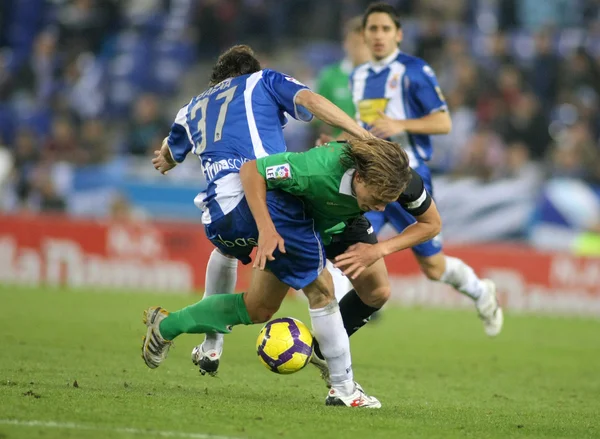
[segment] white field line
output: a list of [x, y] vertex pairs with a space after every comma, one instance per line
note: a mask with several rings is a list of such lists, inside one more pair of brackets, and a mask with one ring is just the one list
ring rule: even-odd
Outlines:
[[0, 425], [12, 425], [26, 427], [38, 427], [63, 429], [82, 430], [108, 432], [123, 433], [150, 436], [157, 436], [169, 438], [204, 439], [242, 439], [230, 436], [215, 435], [202, 433], [193, 433], [173, 431], [164, 431], [147, 429], [141, 429], [125, 427], [110, 427], [90, 425], [67, 422], [44, 421], [36, 420], [22, 420], [0, 419]]

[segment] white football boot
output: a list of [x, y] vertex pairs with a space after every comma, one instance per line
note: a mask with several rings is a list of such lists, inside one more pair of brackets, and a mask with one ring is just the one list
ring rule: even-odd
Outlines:
[[210, 376], [214, 377], [217, 375], [222, 351], [218, 351], [214, 349], [204, 352], [203, 347], [203, 343], [193, 348], [191, 356], [193, 364], [199, 367], [199, 370], [202, 375], [208, 374]]
[[496, 294], [496, 287], [493, 281], [485, 279], [481, 281], [485, 284], [486, 290], [475, 302], [477, 311], [481, 320], [483, 321], [485, 333], [492, 338], [501, 332], [503, 325], [503, 309], [499, 306]]
[[152, 369], [157, 368], [160, 364], [167, 356], [169, 349], [174, 343], [163, 338], [159, 330], [159, 325], [161, 321], [169, 315], [168, 311], [160, 307], [151, 307], [144, 311], [143, 321], [147, 328], [146, 336], [143, 338], [142, 357], [146, 365]]
[[381, 408], [381, 402], [374, 397], [367, 395], [359, 384], [355, 383], [354, 391], [350, 395], [346, 395], [341, 391], [333, 387], [331, 388], [325, 401], [325, 405], [332, 406], [341, 406], [361, 408]]

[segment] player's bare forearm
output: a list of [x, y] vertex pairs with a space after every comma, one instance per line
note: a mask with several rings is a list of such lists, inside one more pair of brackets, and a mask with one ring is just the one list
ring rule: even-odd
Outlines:
[[399, 121], [403, 126], [405, 131], [412, 134], [434, 135], [437, 134], [448, 134], [452, 128], [452, 122], [449, 113], [446, 111], [438, 111], [417, 119], [410, 119]]
[[440, 233], [442, 225], [441, 218], [433, 200], [431, 205], [425, 213], [416, 217], [417, 222], [406, 228], [403, 232], [388, 240], [382, 242], [377, 245], [380, 245], [384, 256], [409, 248], [413, 247], [426, 241], [432, 239]]
[[304, 107], [319, 119], [327, 124], [341, 129], [351, 135], [359, 138], [372, 137], [370, 133], [357, 124], [353, 119], [330, 101], [322, 96], [307, 90], [301, 90], [296, 97], [296, 104]]
[[266, 230], [276, 230], [268, 210], [266, 198], [267, 189], [265, 180], [258, 171], [255, 159], [244, 164], [240, 170], [240, 177], [247, 201], [258, 228], [259, 232]]

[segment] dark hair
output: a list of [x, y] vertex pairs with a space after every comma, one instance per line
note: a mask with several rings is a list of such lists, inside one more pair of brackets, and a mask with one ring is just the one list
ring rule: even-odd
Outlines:
[[370, 138], [366, 139], [351, 139], [344, 148], [340, 161], [341, 165], [347, 169], [354, 168], [359, 176], [363, 179], [364, 183], [377, 191], [379, 199], [387, 203], [397, 200], [410, 182], [412, 175], [407, 154], [399, 144], [377, 138]]
[[355, 16], [347, 21], [344, 25], [343, 30], [343, 34], [344, 38], [351, 34], [356, 33], [361, 33], [363, 29], [362, 16]]
[[260, 62], [256, 58], [252, 49], [246, 45], [235, 45], [219, 56], [217, 62], [213, 68], [209, 84], [211, 87], [225, 80], [225, 79], [253, 73], [261, 70]]
[[369, 16], [374, 13], [383, 13], [388, 14], [394, 23], [397, 29], [401, 29], [401, 25], [397, 11], [394, 7], [386, 3], [380, 2], [370, 4], [364, 14], [362, 19], [362, 23], [363, 29], [366, 28], [366, 24]]

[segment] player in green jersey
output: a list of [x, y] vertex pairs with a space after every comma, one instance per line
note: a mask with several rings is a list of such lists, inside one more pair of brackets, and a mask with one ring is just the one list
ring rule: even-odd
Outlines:
[[[349, 76], [353, 69], [370, 60], [371, 56], [368, 48], [364, 40], [362, 29], [362, 17], [358, 16], [351, 19], [345, 24], [343, 32], [344, 34], [343, 47], [345, 55], [344, 59], [339, 62], [325, 67], [319, 74], [317, 81], [317, 92], [331, 101], [335, 104], [351, 117], [355, 118], [355, 107], [352, 99], [352, 95], [349, 85]], [[340, 130], [334, 129], [326, 125], [322, 125], [322, 129], [335, 136], [341, 134]]]
[[[400, 146], [390, 142], [371, 139], [346, 142], [333, 142], [304, 153], [283, 153], [265, 157], [244, 164], [240, 173], [247, 199], [258, 224], [265, 223], [268, 230], [269, 217], [265, 215], [267, 190], [282, 190], [297, 196], [303, 200], [307, 214], [311, 215], [315, 222], [315, 230], [319, 232], [325, 245], [328, 259], [333, 259], [343, 253], [351, 242], [370, 242], [369, 236], [359, 236], [360, 232], [365, 230], [363, 213], [367, 211], [381, 211], [391, 202], [398, 201], [401, 206], [415, 217], [417, 221], [397, 236], [378, 244], [381, 257], [368, 266], [358, 265], [350, 267], [352, 285], [359, 299], [372, 304], [378, 310], [388, 299], [391, 289], [383, 256], [414, 246], [435, 236], [441, 230], [441, 220], [435, 204], [425, 189], [423, 181], [416, 171], [406, 166], [397, 177], [410, 182], [399, 197], [392, 198], [381, 189], [382, 183], [376, 183], [374, 179], [387, 178], [381, 167], [373, 167], [372, 163], [382, 162], [391, 158], [389, 151], [383, 152], [372, 146], [384, 147], [395, 153]], [[286, 243], [272, 231], [270, 241], [259, 242], [254, 266], [263, 269], [267, 260], [272, 260], [274, 248], [283, 249]], [[323, 360], [317, 345], [316, 353], [310, 361], [319, 368], [324, 379], [329, 383], [328, 366]], [[343, 323], [349, 336], [362, 326], [351, 319]], [[392, 163], [386, 163], [385, 167], [392, 168]], [[371, 237], [377, 239], [371, 231]]]

